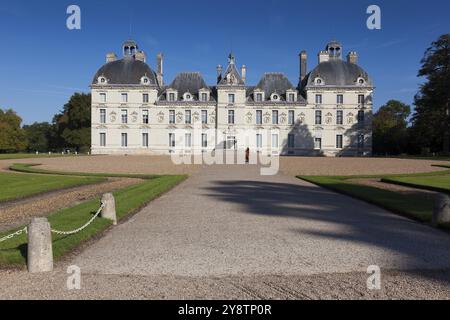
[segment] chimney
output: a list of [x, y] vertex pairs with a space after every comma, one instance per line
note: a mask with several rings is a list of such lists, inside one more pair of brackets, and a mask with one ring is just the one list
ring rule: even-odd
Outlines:
[[106, 61], [107, 63], [116, 61], [117, 59], [117, 55], [114, 53], [108, 53], [106, 56]]
[[307, 55], [306, 51], [302, 51], [300, 54], [300, 83], [303, 81], [306, 76], [307, 72]]
[[164, 84], [164, 77], [163, 62], [164, 58], [162, 53], [159, 53], [157, 56], [157, 72], [158, 82], [162, 87]]
[[325, 62], [329, 61], [330, 57], [330, 55], [328, 51], [320, 51], [318, 56], [318, 60], [319, 64], [323, 62]]
[[141, 61], [145, 63], [146, 61], [146, 56], [145, 52], [141, 51], [137, 51], [135, 54], [135, 60]]
[[349, 52], [347, 56], [347, 60], [349, 63], [356, 64], [358, 63], [358, 54], [356, 52], [352, 51], [353, 52]]
[[222, 79], [222, 72], [223, 70], [222, 65], [218, 65], [217, 68], [217, 83], [219, 83]]
[[246, 83], [247, 69], [245, 65], [243, 65], [241, 71], [242, 81], [243, 79], [244, 84]]

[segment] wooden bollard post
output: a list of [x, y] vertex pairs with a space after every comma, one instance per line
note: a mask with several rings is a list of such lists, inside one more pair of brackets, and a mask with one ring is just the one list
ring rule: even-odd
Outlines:
[[28, 244], [27, 261], [28, 271], [31, 273], [41, 273], [53, 271], [53, 256], [51, 232], [50, 225], [47, 218], [33, 218], [33, 219], [28, 228]]
[[117, 224], [116, 206], [114, 197], [112, 193], [107, 193], [102, 196], [102, 203], [104, 206], [101, 212], [101, 217], [107, 219], [112, 220], [114, 225], [118, 225]]
[[434, 203], [433, 213], [432, 224], [436, 227], [444, 223], [450, 223], [450, 199], [449, 195], [446, 194], [438, 193], [435, 198]]

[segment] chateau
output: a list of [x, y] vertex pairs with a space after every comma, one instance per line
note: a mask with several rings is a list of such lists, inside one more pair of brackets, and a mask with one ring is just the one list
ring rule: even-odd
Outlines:
[[140, 50], [136, 42], [129, 40], [123, 44], [122, 60], [112, 53], [106, 55], [106, 63], [95, 74], [92, 84], [92, 154], [169, 154], [173, 152], [192, 153], [212, 152], [219, 149], [256, 151], [269, 154], [293, 155], [356, 156], [369, 156], [372, 149], [372, 101], [374, 86], [368, 74], [358, 64], [358, 54], [350, 51], [344, 60], [342, 45], [335, 41], [330, 42], [323, 51], [318, 52], [318, 65], [308, 73], [307, 67], [307, 53], [303, 51], [299, 56], [300, 69], [298, 82], [295, 86], [284, 74], [275, 72], [265, 73], [256, 86], [247, 83], [247, 69], [245, 65], [239, 68], [234, 55], [230, 53], [227, 67], [217, 66], [217, 83], [208, 85], [199, 72], [179, 73], [171, 83], [165, 83], [163, 68], [163, 54], [158, 54], [156, 71], [152, 70], [146, 62], [146, 54]]

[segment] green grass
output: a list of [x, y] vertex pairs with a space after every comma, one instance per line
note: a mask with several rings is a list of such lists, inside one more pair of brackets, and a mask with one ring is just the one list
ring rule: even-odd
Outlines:
[[[0, 160], [20, 159], [39, 158], [47, 158], [68, 157], [72, 157], [76, 155], [72, 155], [74, 154], [69, 155], [65, 154], [65, 155], [54, 153], [50, 155], [48, 153], [44, 153], [37, 155], [34, 153], [17, 153], [15, 154], [0, 154]], [[80, 154], [76, 156], [83, 156], [84, 155]]]
[[52, 175], [73, 176], [96, 177], [124, 177], [131, 178], [152, 179], [158, 177], [158, 175], [138, 174], [124, 174], [120, 173], [116, 174], [106, 173], [90, 173], [74, 172], [54, 171], [44, 170], [46, 169], [35, 168], [40, 164], [14, 164], [8, 168], [13, 171], [24, 173], [45, 174]]
[[385, 178], [381, 179], [382, 182], [391, 183], [416, 188], [429, 190], [433, 191], [446, 193], [450, 193], [450, 175], [446, 175], [438, 176], [429, 176], [399, 177]]
[[107, 179], [96, 177], [70, 177], [43, 175], [24, 174], [0, 173], [0, 202], [2, 202], [19, 199], [51, 191], [64, 189], [84, 185], [98, 183], [106, 180]]
[[[114, 193], [116, 201], [116, 207], [118, 219], [120, 220], [135, 212], [154, 199], [186, 179], [186, 176], [162, 176], [150, 180], [146, 180], [142, 183], [125, 188]], [[100, 198], [92, 200], [70, 208], [61, 210], [50, 215], [49, 220], [52, 228], [63, 231], [69, 231], [80, 227], [86, 223], [98, 209], [100, 205]], [[77, 234], [69, 236], [57, 236], [53, 235], [53, 249], [55, 259], [59, 259], [74, 249], [100, 232], [108, 228], [112, 223], [108, 220], [98, 218], [87, 228]], [[24, 266], [26, 262], [27, 235], [22, 235], [0, 244], [0, 266]], [[17, 230], [19, 229], [8, 232], [0, 233], [0, 238]]]

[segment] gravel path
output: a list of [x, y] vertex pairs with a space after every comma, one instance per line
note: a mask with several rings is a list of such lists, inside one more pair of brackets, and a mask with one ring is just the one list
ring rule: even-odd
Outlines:
[[385, 190], [392, 191], [400, 193], [413, 195], [416, 194], [421, 194], [429, 197], [433, 197], [433, 195], [437, 193], [435, 192], [423, 189], [414, 188], [400, 185], [389, 183], [381, 182], [380, 179], [349, 179], [348, 182], [374, 187]]
[[92, 199], [99, 195], [126, 187], [138, 183], [143, 180], [128, 178], [111, 178], [106, 182], [90, 185], [76, 187], [59, 191], [55, 191], [21, 200], [12, 201], [0, 204], [0, 231], [5, 231], [28, 224], [33, 217], [47, 216], [46, 215], [60, 209], [70, 207], [82, 202]]

